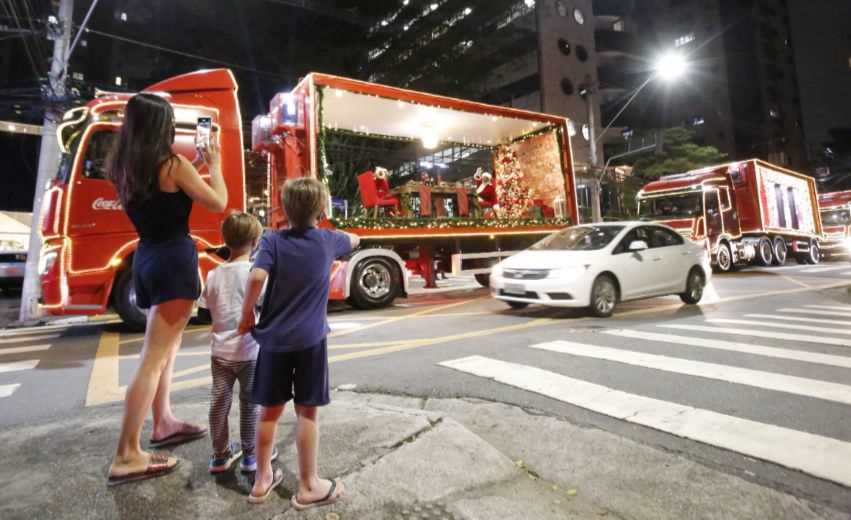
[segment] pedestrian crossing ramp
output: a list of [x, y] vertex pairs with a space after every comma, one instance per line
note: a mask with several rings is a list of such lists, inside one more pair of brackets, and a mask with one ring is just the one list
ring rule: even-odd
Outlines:
[[[538, 361], [538, 366], [478, 355], [443, 361], [438, 365], [469, 375], [530, 392], [597, 413], [763, 460], [851, 488], [851, 430], [841, 425], [851, 409], [851, 319], [851, 305], [806, 305], [794, 308], [784, 308], [772, 313], [750, 313], [734, 318], [709, 318], [701, 321], [659, 323], [642, 329], [611, 329], [592, 336], [593, 341], [551, 341], [528, 345], [529, 349], [552, 356], [549, 363]], [[741, 386], [735, 389], [736, 403], [729, 403], [730, 392], [704, 392], [703, 400], [713, 406], [694, 406], [675, 392], [658, 392], [653, 396], [632, 387], [634, 379], [606, 377], [607, 384], [593, 381], [594, 376], [578, 377], [548, 369], [565, 363], [613, 363], [619, 368], [647, 370], [660, 375], [649, 383], [663, 386], [667, 376], [688, 378], [696, 388], [726, 383]], [[808, 418], [822, 413], [815, 425], [804, 427], [794, 418], [773, 422], [754, 419], [747, 410], [765, 404], [761, 392], [767, 392], [782, 403], [807, 399]], [[831, 423], [839, 424], [825, 436], [818, 426]], [[722, 358], [723, 362], [705, 362], [706, 357]], [[657, 397], [661, 393], [675, 396], [670, 400]], [[668, 354], [653, 353], [666, 345]], [[838, 405], [844, 413], [834, 415]], [[745, 410], [741, 415], [729, 410]], [[740, 360], [740, 367], [729, 360]]]

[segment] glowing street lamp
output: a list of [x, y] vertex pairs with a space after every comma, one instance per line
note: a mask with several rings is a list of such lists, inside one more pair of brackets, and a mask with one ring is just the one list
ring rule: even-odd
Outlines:
[[677, 52], [668, 52], [658, 58], [654, 66], [655, 76], [666, 82], [673, 81], [683, 76], [688, 71], [688, 62], [682, 54]]

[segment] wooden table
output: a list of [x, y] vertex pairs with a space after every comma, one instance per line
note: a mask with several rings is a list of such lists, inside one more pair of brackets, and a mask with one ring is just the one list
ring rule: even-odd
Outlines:
[[[446, 215], [444, 200], [454, 200], [456, 208], [460, 207], [457, 200], [459, 188], [464, 189], [467, 194], [469, 207], [472, 211], [476, 199], [475, 188], [469, 187], [458, 186], [454, 184], [444, 183], [427, 186], [430, 191], [434, 208], [434, 215], [438, 217], [445, 217]], [[419, 197], [424, 184], [417, 181], [411, 181], [403, 185], [392, 188], [390, 192], [393, 196], [412, 195]], [[420, 212], [421, 216], [429, 216], [431, 211], [423, 215], [423, 209], [421, 205]], [[403, 214], [407, 212], [407, 208], [403, 207]]]

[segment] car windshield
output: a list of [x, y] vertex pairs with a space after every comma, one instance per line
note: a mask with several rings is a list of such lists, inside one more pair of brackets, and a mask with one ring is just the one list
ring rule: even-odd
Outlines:
[[822, 211], [821, 216], [823, 225], [828, 226], [834, 226], [847, 225], [851, 224], [851, 212], [845, 208], [841, 210], [834, 210]]
[[564, 250], [581, 251], [598, 250], [605, 247], [623, 230], [624, 226], [609, 225], [605, 226], [582, 226], [569, 228], [550, 235], [530, 247], [530, 250]]
[[703, 213], [702, 193], [690, 193], [686, 194], [658, 197], [639, 199], [639, 217], [643, 220], [667, 220], [700, 217]]

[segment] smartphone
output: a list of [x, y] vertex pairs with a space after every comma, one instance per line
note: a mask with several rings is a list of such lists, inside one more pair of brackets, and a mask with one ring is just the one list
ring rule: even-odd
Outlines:
[[212, 121], [211, 117], [199, 117], [197, 120], [195, 140], [196, 149], [197, 148], [209, 149], [211, 142]]

